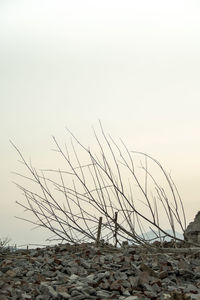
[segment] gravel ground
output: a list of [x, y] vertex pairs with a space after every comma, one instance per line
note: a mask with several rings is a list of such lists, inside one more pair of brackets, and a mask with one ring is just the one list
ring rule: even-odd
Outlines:
[[163, 299], [180, 300], [189, 299], [200, 300], [200, 250], [193, 254], [186, 254], [182, 251], [177, 249], [177, 253], [170, 253], [170, 250], [151, 253], [140, 246], [128, 246], [124, 248], [115, 248], [109, 245], [105, 245], [98, 247], [94, 244], [83, 243], [78, 245], [61, 244], [57, 246], [27, 250], [18, 250], [14, 252], [5, 251], [0, 253], [0, 300], [34, 299], [38, 300], [61, 299], [94, 299], [98, 300], [103, 299], [137, 300], [142, 299]]

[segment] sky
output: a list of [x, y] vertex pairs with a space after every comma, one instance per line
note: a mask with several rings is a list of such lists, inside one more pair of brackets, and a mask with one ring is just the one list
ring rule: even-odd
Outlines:
[[21, 201], [23, 196], [13, 183], [17, 179], [12, 172], [20, 170], [19, 157], [9, 142], [10, 139], [23, 151], [24, 155], [39, 167], [52, 165], [52, 134], [64, 143], [67, 139], [66, 126], [82, 141], [88, 145], [93, 142], [92, 126], [98, 128], [98, 120], [101, 120], [105, 130], [115, 138], [121, 137], [130, 149], [145, 152], [158, 159], [173, 178], [183, 199], [188, 223], [192, 221], [199, 208], [200, 187], [199, 182], [200, 158], [200, 84], [200, 3], [196, 0], [175, 0], [171, 1], [153, 0], [114, 0], [77, 0], [71, 1], [65, 0], [28, 0], [24, 1], [0, 0], [0, 92], [1, 146], [0, 233], [0, 237], [9, 236], [16, 244], [42, 243], [48, 234], [43, 230], [33, 230], [31, 225], [15, 218], [15, 216], [25, 216], [24, 210], [15, 201]]

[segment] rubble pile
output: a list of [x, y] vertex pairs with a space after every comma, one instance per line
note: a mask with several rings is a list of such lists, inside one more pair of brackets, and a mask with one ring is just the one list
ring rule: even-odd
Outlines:
[[38, 300], [61, 299], [70, 299], [81, 300], [94, 299], [98, 300], [103, 299], [137, 300], [142, 299], [172, 299], [193, 299], [200, 300], [200, 249], [191, 255], [178, 250], [170, 254], [170, 250], [164, 251], [150, 251], [141, 246], [128, 246], [120, 248], [115, 248], [110, 245], [102, 245], [98, 247], [94, 244], [85, 243], [77, 245], [63, 244], [56, 246], [26, 250], [18, 250], [13, 253], [9, 252], [0, 254], [0, 300], [34, 299]]

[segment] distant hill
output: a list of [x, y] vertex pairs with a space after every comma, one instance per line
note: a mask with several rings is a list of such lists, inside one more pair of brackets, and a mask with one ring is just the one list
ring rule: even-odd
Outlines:
[[[158, 241], [161, 239], [157, 238], [156, 237], [156, 236], [154, 232], [150, 231], [149, 231], [144, 234], [144, 235], [147, 240]], [[183, 240], [184, 239], [183, 234], [176, 232], [176, 237]], [[164, 234], [161, 233], [161, 235], [164, 239], [166, 241], [170, 241], [171, 239], [171, 238], [167, 236], [168, 237], [164, 237]], [[167, 233], [173, 236], [173, 231], [170, 229], [165, 230]], [[157, 235], [158, 235], [158, 231], [155, 231]]]

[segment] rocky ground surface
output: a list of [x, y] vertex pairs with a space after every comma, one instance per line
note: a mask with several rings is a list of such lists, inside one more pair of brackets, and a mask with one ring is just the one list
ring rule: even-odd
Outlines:
[[132, 246], [128, 246], [121, 248], [116, 248], [106, 245], [97, 248], [94, 244], [86, 244], [72, 245], [64, 244], [57, 246], [27, 250], [20, 250], [10, 253], [6, 251], [0, 253], [0, 300], [13, 299], [34, 299], [38, 300], [61, 299], [74, 299], [78, 300], [85, 299], [118, 299], [122, 300], [157, 299], [175, 299], [179, 300], [190, 299], [196, 299], [200, 300], [200, 250], [195, 253], [185, 254], [184, 251], [173, 253], [169, 250], [165, 251], [153, 252], [148, 251], [141, 247]]

